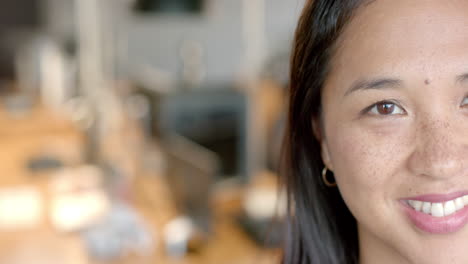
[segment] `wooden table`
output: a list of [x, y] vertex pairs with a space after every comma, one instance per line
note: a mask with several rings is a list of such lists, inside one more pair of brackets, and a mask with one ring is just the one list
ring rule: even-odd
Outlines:
[[[26, 263], [45, 264], [59, 263], [64, 264], [125, 264], [130, 263], [201, 264], [239, 264], [278, 263], [278, 252], [274, 250], [266, 250], [259, 247], [240, 229], [233, 217], [239, 208], [242, 190], [236, 188], [219, 192], [214, 198], [214, 234], [197, 254], [191, 254], [183, 258], [171, 258], [164, 253], [164, 242], [161, 237], [162, 230], [165, 224], [177, 214], [172, 204], [167, 186], [163, 178], [143, 169], [135, 169], [135, 162], [129, 162], [128, 168], [138, 174], [132, 179], [130, 200], [149, 225], [156, 244], [153, 254], [145, 257], [129, 256], [123, 259], [109, 262], [98, 262], [88, 257], [81, 239], [77, 234], [59, 234], [52, 229], [46, 217], [39, 226], [29, 230], [22, 230], [11, 232], [1, 232], [0, 237], [0, 264], [22, 264]], [[37, 107], [27, 117], [13, 118], [0, 108], [0, 189], [22, 185], [33, 186], [44, 192], [47, 178], [40, 175], [33, 176], [24, 166], [32, 156], [48, 153], [57, 154], [69, 165], [76, 165], [84, 162], [84, 135], [74, 124], [65, 118], [42, 107]], [[125, 155], [121, 153], [115, 157], [122, 159]]]

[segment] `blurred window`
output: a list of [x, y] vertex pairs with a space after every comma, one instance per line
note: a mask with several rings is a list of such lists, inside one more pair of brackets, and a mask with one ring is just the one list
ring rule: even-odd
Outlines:
[[135, 4], [135, 10], [139, 12], [148, 13], [200, 13], [203, 8], [203, 0], [137, 0]]

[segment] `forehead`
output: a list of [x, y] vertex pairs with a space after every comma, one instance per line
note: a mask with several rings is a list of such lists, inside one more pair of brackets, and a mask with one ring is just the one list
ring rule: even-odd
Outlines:
[[355, 77], [368, 77], [366, 75], [417, 73], [423, 78], [433, 77], [463, 67], [468, 70], [468, 0], [377, 0], [359, 8], [352, 19], [346, 26], [337, 43], [337, 48], [332, 63], [332, 72], [339, 73], [340, 79], [345, 79]]

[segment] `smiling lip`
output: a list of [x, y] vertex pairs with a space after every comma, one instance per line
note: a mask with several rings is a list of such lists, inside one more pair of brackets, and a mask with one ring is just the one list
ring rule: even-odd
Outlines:
[[403, 200], [417, 200], [425, 202], [438, 203], [440, 203], [455, 199], [455, 198], [465, 196], [463, 195], [468, 195], [468, 190], [464, 190], [466, 191], [461, 191], [455, 192], [448, 194], [428, 194], [412, 197], [408, 197], [400, 199]]
[[403, 209], [409, 220], [418, 228], [426, 232], [434, 234], [444, 234], [456, 232], [464, 227], [468, 221], [468, 206], [467, 206], [452, 214], [442, 217], [436, 217], [416, 210], [407, 204], [407, 200], [415, 200], [434, 203], [441, 203], [452, 200], [465, 195], [468, 195], [468, 191], [461, 191], [448, 194], [430, 194], [413, 197], [404, 198], [400, 200], [400, 203], [403, 207]]

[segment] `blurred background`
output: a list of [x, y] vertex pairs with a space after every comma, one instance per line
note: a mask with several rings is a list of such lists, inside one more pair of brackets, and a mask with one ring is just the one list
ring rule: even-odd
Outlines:
[[305, 0], [2, 0], [0, 11], [0, 264], [189, 263], [280, 263], [285, 197], [278, 185], [278, 162], [285, 123], [289, 56], [295, 25]]

